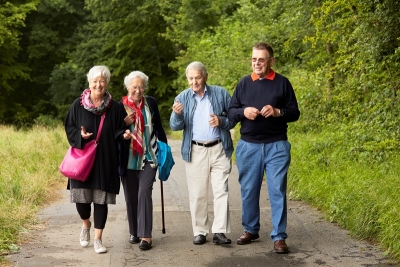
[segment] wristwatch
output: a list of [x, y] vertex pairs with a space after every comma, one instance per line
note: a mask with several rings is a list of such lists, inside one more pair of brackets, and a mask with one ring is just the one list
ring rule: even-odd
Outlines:
[[282, 109], [279, 109], [280, 117], [283, 117], [285, 113], [284, 112]]

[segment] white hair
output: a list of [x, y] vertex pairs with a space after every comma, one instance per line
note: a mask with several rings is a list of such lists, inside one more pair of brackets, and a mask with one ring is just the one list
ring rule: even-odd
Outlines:
[[91, 80], [98, 77], [102, 77], [106, 78], [107, 84], [108, 84], [110, 80], [111, 74], [107, 66], [93, 66], [89, 71], [87, 75], [88, 82], [90, 83]]
[[191, 63], [187, 66], [186, 71], [186, 77], [189, 69], [200, 70], [202, 72], [202, 76], [205, 77], [207, 76], [207, 71], [205, 65], [203, 63], [196, 61]]
[[128, 88], [132, 80], [136, 78], [140, 78], [143, 81], [145, 89], [147, 89], [149, 79], [147, 75], [140, 71], [132, 71], [131, 73], [124, 78], [124, 84], [125, 88]]

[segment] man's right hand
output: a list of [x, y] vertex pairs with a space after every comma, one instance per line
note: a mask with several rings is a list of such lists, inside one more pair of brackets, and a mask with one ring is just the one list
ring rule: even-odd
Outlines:
[[251, 120], [255, 120], [256, 118], [260, 113], [260, 111], [256, 108], [252, 107], [248, 107], [244, 109], [244, 115], [247, 119]]
[[176, 100], [172, 107], [173, 111], [178, 115], [180, 115], [182, 112], [184, 108], [183, 104], [181, 103], [177, 100]]

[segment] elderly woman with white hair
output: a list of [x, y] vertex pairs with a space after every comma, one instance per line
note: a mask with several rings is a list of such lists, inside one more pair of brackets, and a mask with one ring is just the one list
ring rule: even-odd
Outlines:
[[91, 214], [91, 203], [93, 203], [94, 237], [94, 249], [96, 253], [104, 253], [108, 251], [102, 243], [102, 235], [106, 222], [108, 214], [108, 204], [115, 204], [117, 195], [120, 189], [120, 182], [118, 170], [118, 148], [117, 143], [118, 139], [130, 139], [130, 133], [123, 121], [121, 106], [115, 101], [107, 90], [111, 75], [109, 69], [105, 66], [95, 66], [89, 70], [87, 76], [89, 84], [89, 88], [84, 90], [80, 97], [75, 100], [69, 109], [68, 113], [65, 120], [65, 130], [69, 144], [73, 147], [81, 149], [91, 140], [96, 139], [100, 124], [102, 115], [105, 115], [102, 129], [99, 141], [96, 150], [95, 160], [87, 181], [82, 182], [68, 178], [68, 188], [70, 191], [70, 199], [71, 203], [76, 203], [77, 211], [83, 223], [80, 235], [80, 245], [84, 247], [88, 246], [90, 242]]
[[145, 92], [148, 86], [148, 76], [140, 71], [134, 71], [124, 78], [124, 84], [128, 92], [128, 94], [122, 98], [121, 104], [124, 108], [124, 122], [129, 127], [131, 134], [131, 141], [129, 145], [124, 142], [120, 142], [120, 174], [124, 190], [130, 234], [129, 241], [132, 244], [139, 243], [139, 248], [143, 250], [150, 250], [152, 245], [153, 206], [152, 201], [152, 192], [158, 165], [157, 158], [157, 139], [167, 143], [166, 135], [162, 125], [159, 111], [156, 99], [150, 96], [145, 96]]

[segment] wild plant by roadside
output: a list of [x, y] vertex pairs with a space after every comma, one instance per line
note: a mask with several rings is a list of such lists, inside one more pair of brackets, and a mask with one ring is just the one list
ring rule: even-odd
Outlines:
[[40, 126], [36, 126], [28, 130], [16, 130], [12, 127], [0, 125], [0, 243], [0, 255], [4, 255], [12, 251], [18, 250], [19, 243], [26, 238], [30, 228], [37, 226], [38, 222], [35, 216], [38, 210], [48, 203], [56, 199], [59, 195], [59, 188], [66, 185], [66, 179], [58, 172], [58, 167], [68, 147], [68, 142], [66, 141], [64, 129], [60, 126], [55, 128], [49, 128]]

